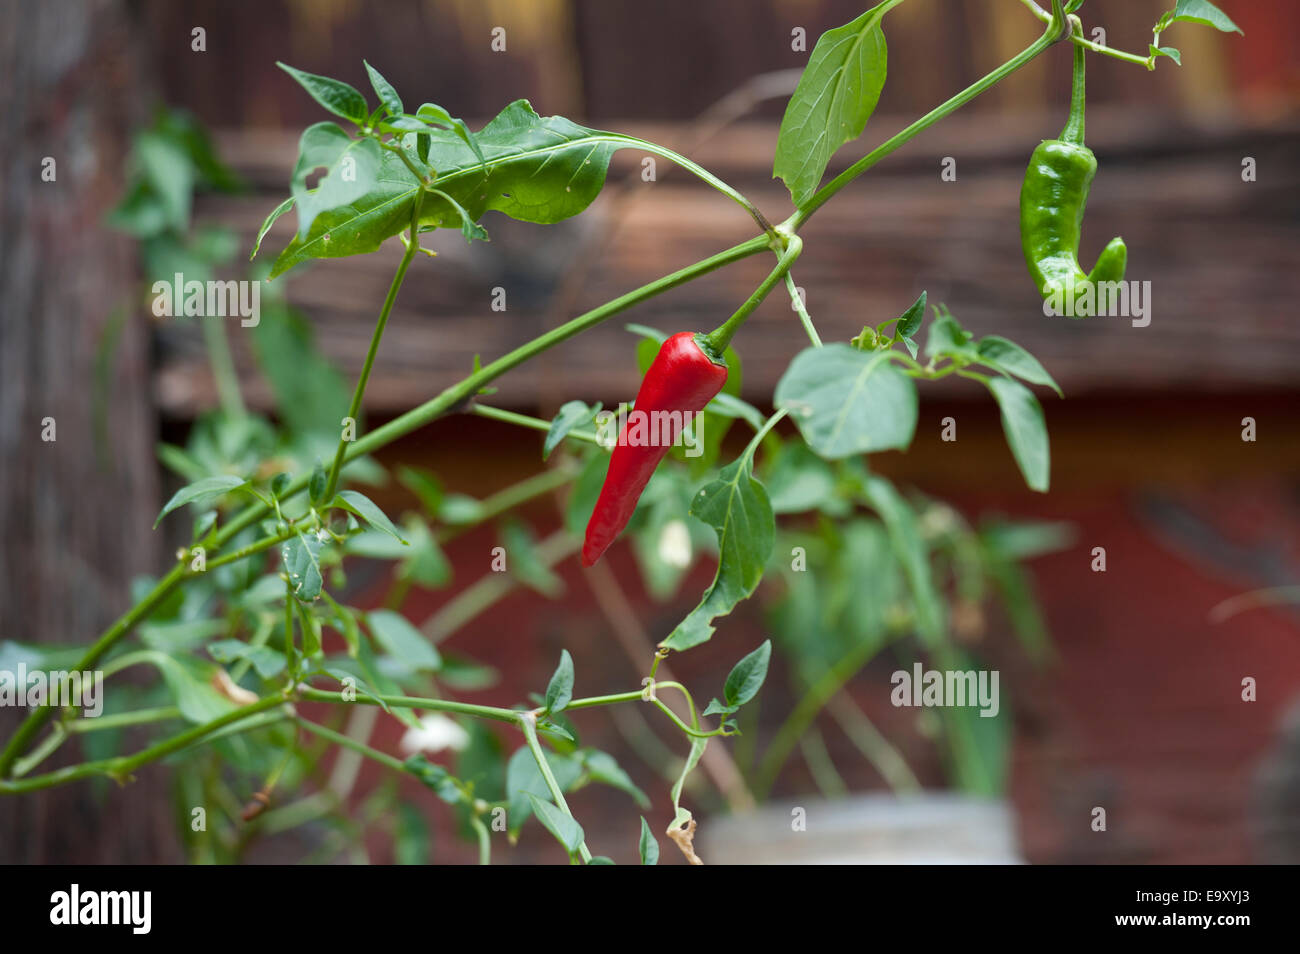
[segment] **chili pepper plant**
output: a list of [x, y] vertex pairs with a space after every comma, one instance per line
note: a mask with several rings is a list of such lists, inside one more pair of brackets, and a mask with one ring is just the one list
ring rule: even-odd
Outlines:
[[[1089, 275], [1076, 260], [1085, 201], [1097, 160], [1083, 143], [1084, 59], [1103, 55], [1149, 69], [1181, 55], [1160, 37], [1179, 22], [1237, 29], [1208, 0], [1181, 0], [1156, 23], [1145, 55], [1089, 41], [1078, 14], [1083, 0], [1020, 3], [1044, 28], [1024, 50], [824, 181], [830, 157], [863, 133], [886, 80], [885, 24], [901, 0], [886, 0], [820, 37], [783, 115], [772, 170], [788, 187], [794, 211], [779, 222], [697, 162], [655, 143], [542, 115], [519, 99], [477, 131], [434, 102], [409, 109], [399, 92], [367, 63], [373, 98], [336, 79], [283, 68], [332, 118], [304, 129], [287, 198], [268, 215], [251, 250], [253, 275], [272, 279], [252, 348], [277, 397], [278, 424], [245, 407], [220, 322], [203, 322], [221, 406], [197, 420], [185, 447], [161, 445], [161, 461], [186, 482], [161, 509], [159, 522], [193, 517], [171, 567], [139, 584], [131, 606], [88, 645], [73, 649], [2, 644], [7, 662], [101, 673], [110, 683], [102, 716], [46, 698], [0, 749], [0, 795], [23, 798], [55, 785], [127, 781], [152, 762], [173, 764], [178, 815], [192, 860], [239, 860], [251, 839], [321, 819], [331, 827], [315, 858], [362, 851], [362, 835], [378, 825], [393, 836], [399, 861], [429, 859], [423, 817], [399, 797], [397, 781], [414, 776], [449, 805], [486, 864], [498, 830], [514, 835], [534, 816], [572, 862], [604, 863], [565, 797], [590, 782], [622, 788], [643, 814], [627, 828], [644, 864], [658, 859], [660, 830], [696, 863], [688, 783], [709, 746], [734, 746], [744, 784], [763, 797], [799, 745], [824, 790], [836, 791], [835, 769], [818, 756], [817, 715], [828, 710], [895, 790], [916, 788], [915, 775], [841, 688], [888, 644], [943, 667], [963, 668], [970, 651], [953, 638], [995, 593], [1031, 655], [1047, 653], [1046, 632], [1020, 563], [1062, 543], [1059, 526], [987, 523], [974, 529], [949, 505], [898, 488], [868, 467], [869, 454], [908, 448], [917, 423], [918, 384], [955, 374], [987, 389], [998, 406], [1010, 450], [1029, 488], [1047, 493], [1051, 460], [1043, 410], [1031, 386], [1057, 389], [1047, 369], [1011, 340], [975, 334], [924, 294], [893, 316], [874, 316], [850, 342], [823, 342], [794, 282], [807, 222], [873, 166], [1058, 43], [1074, 46], [1072, 103], [1063, 134], [1034, 148], [1021, 196], [1020, 225], [1030, 279], [1046, 298], [1124, 276], [1126, 247], [1114, 239]], [[598, 306], [483, 364], [415, 408], [373, 429], [359, 423], [384, 328], [410, 269], [439, 266], [421, 255], [423, 235], [456, 228], [471, 245], [486, 239], [488, 211], [544, 227], [582, 213], [602, 191], [612, 154], [625, 148], [666, 158], [748, 212], [754, 235]], [[651, 596], [672, 596], [694, 559], [716, 559], [716, 575], [695, 606], [646, 653], [644, 681], [612, 694], [588, 696], [568, 651], [539, 693], [508, 709], [463, 700], [492, 677], [484, 666], [436, 645], [514, 585], [554, 595], [561, 560], [592, 567], [626, 531]], [[769, 275], [714, 328], [633, 329], [645, 377], [631, 411], [612, 429], [598, 406], [570, 400], [548, 421], [491, 406], [492, 383], [542, 353], [659, 295], [755, 255], [772, 258]], [[145, 273], [203, 278], [230, 264], [237, 242], [227, 233], [189, 228], [189, 192], [238, 187], [194, 122], [166, 112], [137, 141], [133, 178], [111, 224], [139, 238]], [[537, 476], [483, 500], [445, 492], [433, 473], [402, 466], [394, 475], [421, 504], [395, 521], [358, 488], [387, 479], [373, 453], [449, 414], [480, 414], [544, 434]], [[372, 253], [392, 239], [403, 248], [352, 392], [313, 346], [309, 322], [274, 290], [274, 279], [308, 262]], [[773, 643], [737, 648], [738, 663], [713, 686], [687, 686], [663, 675], [666, 659], [727, 634], [726, 617], [764, 582], [764, 610], [800, 699], [760, 754], [752, 705], [767, 675]], [[500, 525], [511, 572], [471, 584], [419, 629], [399, 611], [411, 588], [446, 586], [453, 571], [441, 547], [471, 526], [497, 521], [538, 496], [563, 495], [565, 528], [540, 542], [519, 519]], [[580, 743], [570, 712], [636, 706], [680, 734], [683, 759], [672, 769], [671, 806], [654, 806], [610, 755]], [[738, 397], [746, 320], [772, 293], [787, 294], [810, 343], [791, 359], [766, 412]], [[995, 794], [1006, 739], [988, 741], [985, 722], [949, 709], [941, 726], [954, 786]], [[395, 719], [459, 752], [449, 767], [418, 754], [402, 759], [369, 744], [375, 717]], [[346, 557], [393, 560], [392, 590], [381, 609], [346, 605]], [[322, 785], [320, 758], [333, 749], [382, 764], [392, 775], [355, 810], [346, 805], [356, 766]], [[297, 230], [266, 267], [261, 246], [275, 221], [293, 211]], [[112, 676], [143, 665], [161, 674], [156, 685], [123, 687]], [[702, 453], [689, 457], [669, 447], [698, 423]], [[44, 763], [75, 738], [81, 756], [52, 769]], [[143, 749], [118, 751], [125, 730], [150, 734]], [[725, 435], [748, 429], [748, 438], [724, 460]]]

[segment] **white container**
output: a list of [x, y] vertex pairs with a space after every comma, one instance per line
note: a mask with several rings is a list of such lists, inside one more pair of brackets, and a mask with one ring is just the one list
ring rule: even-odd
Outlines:
[[957, 793], [935, 792], [900, 798], [887, 793], [859, 795], [837, 800], [799, 799], [770, 802], [755, 812], [731, 816], [721, 815], [700, 819], [694, 845], [704, 864], [1020, 864], [1012, 814], [1006, 801], [971, 798]]

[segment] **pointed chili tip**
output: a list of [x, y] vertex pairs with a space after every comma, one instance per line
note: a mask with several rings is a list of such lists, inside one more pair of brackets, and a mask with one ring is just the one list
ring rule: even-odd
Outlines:
[[603, 553], [603, 549], [599, 551], [592, 547], [588, 546], [584, 546], [581, 556], [581, 562], [584, 567], [589, 568], [593, 566], [600, 558]]

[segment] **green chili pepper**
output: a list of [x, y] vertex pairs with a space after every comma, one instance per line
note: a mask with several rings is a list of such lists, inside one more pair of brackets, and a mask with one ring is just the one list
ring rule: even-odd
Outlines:
[[[1123, 238], [1116, 237], [1105, 247], [1091, 273], [1085, 274], [1077, 260], [1082, 220], [1089, 189], [1098, 165], [1092, 151], [1084, 145], [1084, 48], [1074, 46], [1073, 85], [1069, 117], [1059, 139], [1043, 141], [1032, 154], [1020, 195], [1020, 221], [1023, 252], [1031, 275], [1044, 298], [1060, 303], [1066, 295], [1071, 303], [1063, 312], [1075, 318], [1096, 313], [1097, 296], [1095, 283], [1123, 281], [1127, 255]], [[1092, 285], [1092, 294], [1085, 294], [1085, 287]]]

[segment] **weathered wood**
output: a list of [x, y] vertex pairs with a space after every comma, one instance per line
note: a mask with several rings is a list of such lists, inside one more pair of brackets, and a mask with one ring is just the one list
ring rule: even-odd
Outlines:
[[[1300, 176], [1300, 126], [1231, 122], [1191, 125], [1146, 110], [1090, 113], [1089, 138], [1101, 161], [1083, 234], [1085, 261], [1111, 236], [1122, 233], [1130, 248], [1129, 280], [1150, 281], [1152, 312], [1148, 328], [1117, 317], [1078, 322], [1046, 318], [1024, 268], [1018, 240], [1017, 201], [1026, 156], [1037, 139], [1054, 134], [1057, 116], [956, 117], [884, 162], [821, 211], [805, 230], [806, 253], [794, 271], [825, 340], [842, 340], [899, 313], [924, 288], [977, 334], [1004, 334], [1036, 353], [1072, 397], [1095, 391], [1155, 392], [1172, 388], [1227, 390], [1292, 386], [1300, 352], [1300, 328], [1287, 319], [1300, 287], [1293, 261], [1300, 223], [1288, 210]], [[453, 232], [431, 237], [440, 258], [418, 262], [397, 302], [367, 397], [370, 410], [392, 414], [424, 400], [465, 374], [475, 354], [493, 358], [544, 330], [546, 309], [582, 236], [609, 212], [605, 195], [582, 218], [545, 229], [488, 216], [493, 242], [469, 247]], [[674, 330], [713, 327], [732, 311], [771, 265], [756, 257], [645, 304], [502, 378], [497, 403], [524, 407], [547, 403], [555, 394], [610, 401], [626, 397], [636, 386], [636, 363], [623, 325], [632, 320]], [[653, 186], [636, 179], [614, 236], [601, 245], [576, 308], [590, 307], [747, 236], [752, 227], [742, 210], [674, 170]], [[314, 263], [284, 277], [290, 299], [307, 313], [327, 354], [353, 376], [398, 255], [395, 245], [376, 255]], [[247, 245], [268, 208], [282, 195], [296, 147], [291, 134], [223, 134], [222, 151], [258, 188], [253, 196], [208, 201], [203, 214], [236, 230]], [[767, 175], [776, 124], [756, 121], [734, 126], [694, 153], [778, 219], [788, 212], [788, 197]], [[805, 339], [782, 291], [765, 303], [736, 342], [745, 365], [745, 395], [763, 401]], [[155, 381], [165, 413], [187, 418], [214, 399], [196, 327], [180, 318], [158, 326], [164, 358]], [[231, 330], [253, 402], [265, 405], [268, 393], [253, 370], [243, 335]], [[672, 142], [682, 130], [670, 124], [626, 124], [630, 132]], [[641, 157], [628, 151], [617, 158], [610, 188], [620, 188]], [[292, 230], [291, 215], [274, 228], [264, 247], [273, 256]], [[926, 387], [931, 394], [970, 393], [971, 384], [951, 379]], [[873, 120], [872, 133], [881, 139], [904, 124], [889, 116]], [[1260, 165], [1258, 182], [1241, 181], [1241, 159], [1248, 154]], [[943, 182], [938, 171], [945, 155], [956, 159], [957, 181]], [[494, 287], [506, 289], [507, 312], [490, 310]], [[850, 146], [832, 171], [863, 151]]]
[[[0, 639], [32, 643], [87, 644], [127, 606], [131, 576], [158, 569], [158, 546], [149, 529], [159, 493], [151, 446], [157, 425], [148, 390], [149, 327], [133, 313], [114, 331], [114, 308], [131, 294], [134, 250], [126, 241], [105, 241], [100, 222], [122, 182], [127, 131], [148, 99], [124, 9], [117, 3], [50, 0], [0, 14], [0, 61], [8, 105], [0, 114], [0, 303], [0, 541]], [[79, 784], [21, 797], [0, 797], [0, 861], [8, 863], [65, 862], [154, 862], [174, 859], [164, 779], [154, 775], [126, 792]], [[0, 737], [8, 739], [23, 711], [0, 709]], [[43, 157], [55, 159], [55, 181], [42, 181]], [[55, 441], [42, 440], [43, 420], [52, 419]], [[47, 765], [66, 762], [62, 752]], [[101, 353], [105, 338], [116, 342]]]

